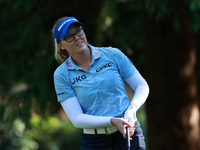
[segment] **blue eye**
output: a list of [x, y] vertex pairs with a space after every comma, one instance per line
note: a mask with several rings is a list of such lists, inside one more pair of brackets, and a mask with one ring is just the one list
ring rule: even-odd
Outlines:
[[76, 34], [79, 34], [81, 31], [81, 29], [78, 29], [76, 32]]
[[69, 43], [70, 42], [74, 40], [74, 36], [76, 35], [76, 36], [80, 37], [84, 32], [82, 28], [79, 28], [79, 29], [74, 32], [76, 33], [71, 34], [67, 34], [64, 39], [65, 41]]
[[72, 34], [69, 35], [68, 36], [67, 34], [66, 39], [70, 39], [74, 37], [73, 36]]

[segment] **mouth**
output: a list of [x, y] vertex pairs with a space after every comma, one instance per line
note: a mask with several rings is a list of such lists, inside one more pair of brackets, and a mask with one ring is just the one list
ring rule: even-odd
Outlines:
[[82, 45], [83, 42], [78, 42], [76, 46], [78, 46]]

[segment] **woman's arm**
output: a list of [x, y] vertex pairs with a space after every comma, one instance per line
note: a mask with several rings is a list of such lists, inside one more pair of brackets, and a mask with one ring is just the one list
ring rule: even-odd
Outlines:
[[147, 83], [144, 78], [140, 75], [140, 73], [136, 70], [130, 77], [125, 80], [135, 92], [133, 97], [131, 101], [131, 105], [135, 106], [136, 108], [136, 110], [138, 110], [146, 100], [148, 96], [149, 92], [149, 87]]
[[111, 121], [111, 117], [109, 117], [93, 116], [91, 115], [83, 114], [83, 112], [79, 103], [76, 96], [73, 97], [68, 99], [60, 102], [64, 110], [68, 117], [75, 127], [79, 128], [88, 129], [94, 129], [99, 128], [108, 127], [112, 126]]
[[148, 96], [149, 92], [149, 87], [147, 83], [144, 78], [140, 75], [140, 73], [136, 70], [130, 77], [125, 80], [135, 92], [130, 105], [126, 111], [125, 110], [124, 119], [126, 120], [132, 125], [134, 124], [137, 119], [136, 116], [136, 112], [140, 107], [146, 100]]
[[[122, 118], [108, 117], [95, 116], [84, 114], [78, 101], [76, 96], [71, 98], [60, 102], [63, 108], [73, 125], [78, 128], [89, 129], [94, 129], [108, 127], [113, 126], [117, 127], [115, 128], [120, 131], [125, 138], [125, 136], [126, 131], [125, 130], [125, 126], [127, 126], [131, 128], [133, 128], [133, 126]], [[133, 132], [131, 132], [130, 135], [131, 137], [133, 134]]]

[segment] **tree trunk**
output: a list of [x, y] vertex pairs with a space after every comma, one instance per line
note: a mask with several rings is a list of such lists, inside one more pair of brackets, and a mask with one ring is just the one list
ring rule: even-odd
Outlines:
[[172, 18], [165, 18], [161, 21], [156, 23], [154, 18], [150, 19], [146, 19], [146, 72], [147, 76], [146, 79], [150, 87], [150, 94], [146, 103], [148, 126], [148, 144], [149, 150], [199, 150], [198, 141], [199, 143], [199, 111], [197, 95], [197, 85], [195, 72], [196, 58], [194, 41], [192, 32], [191, 32], [182, 24], [180, 31], [175, 31], [173, 27], [174, 23]]

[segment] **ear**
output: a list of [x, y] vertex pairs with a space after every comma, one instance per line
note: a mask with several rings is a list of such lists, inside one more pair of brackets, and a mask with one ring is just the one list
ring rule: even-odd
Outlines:
[[63, 48], [61, 42], [59, 42], [58, 45], [61, 50], [64, 50], [66, 48]]

